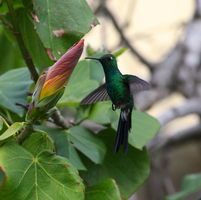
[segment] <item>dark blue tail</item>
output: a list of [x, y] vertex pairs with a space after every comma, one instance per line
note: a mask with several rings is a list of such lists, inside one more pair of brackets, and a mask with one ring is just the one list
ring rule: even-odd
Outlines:
[[128, 148], [128, 132], [130, 131], [131, 127], [131, 123], [132, 109], [129, 109], [125, 110], [121, 109], [121, 112], [119, 120], [118, 128], [117, 132], [115, 146], [113, 151], [117, 153], [119, 150], [121, 145], [124, 145], [124, 152], [126, 155]]

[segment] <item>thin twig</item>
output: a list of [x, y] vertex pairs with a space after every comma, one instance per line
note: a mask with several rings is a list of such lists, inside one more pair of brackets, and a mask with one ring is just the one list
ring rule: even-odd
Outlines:
[[11, 30], [13, 30], [13, 27], [10, 23], [5, 17], [3, 14], [0, 14], [0, 20], [2, 21], [3, 25], [4, 25], [10, 29]]
[[133, 54], [138, 57], [139, 60], [146, 65], [151, 69], [155, 68], [156, 66], [155, 64], [150, 62], [141, 55], [130, 43], [124, 34], [124, 32], [120, 27], [117, 22], [117, 21], [113, 15], [107, 8], [105, 5], [101, 5], [101, 7], [95, 12], [98, 12], [103, 11], [107, 17], [108, 16], [111, 19], [113, 23], [115, 28], [116, 28], [122, 39], [125, 43], [126, 46], [128, 46]]

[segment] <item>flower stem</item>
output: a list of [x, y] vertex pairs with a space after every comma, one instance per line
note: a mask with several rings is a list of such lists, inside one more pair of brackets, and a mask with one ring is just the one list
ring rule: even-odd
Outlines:
[[39, 77], [32, 60], [31, 56], [26, 48], [25, 44], [22, 37], [19, 26], [18, 25], [17, 18], [13, 7], [12, 0], [6, 0], [7, 4], [11, 17], [13, 28], [12, 30], [14, 35], [15, 35], [17, 41], [21, 52], [29, 70], [31, 75], [31, 79], [36, 83]]

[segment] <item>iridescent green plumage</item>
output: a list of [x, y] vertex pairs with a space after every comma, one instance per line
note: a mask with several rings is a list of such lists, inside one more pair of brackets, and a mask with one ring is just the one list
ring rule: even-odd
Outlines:
[[121, 145], [124, 144], [124, 153], [127, 153], [128, 147], [128, 133], [131, 128], [131, 121], [132, 111], [134, 104], [133, 95], [137, 92], [150, 89], [150, 84], [145, 81], [135, 76], [129, 75], [122, 75], [120, 71], [118, 70], [117, 65], [116, 58], [110, 54], [106, 54], [99, 58], [88, 57], [85, 59], [94, 59], [100, 61], [103, 67], [105, 73], [106, 83], [102, 85], [91, 93], [81, 101], [81, 105], [85, 104], [89, 104], [101, 101], [112, 100], [112, 110], [121, 109], [121, 113], [120, 115], [117, 133], [115, 145], [114, 152], [118, 152]]

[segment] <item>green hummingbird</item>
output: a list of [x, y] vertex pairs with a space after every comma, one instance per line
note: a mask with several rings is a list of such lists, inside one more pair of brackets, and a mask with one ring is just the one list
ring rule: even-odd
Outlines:
[[118, 152], [122, 143], [124, 146], [124, 152], [126, 155], [128, 148], [128, 133], [131, 129], [131, 124], [132, 110], [134, 106], [134, 102], [133, 95], [138, 92], [148, 90], [150, 89], [150, 84], [136, 76], [130, 75], [122, 75], [120, 71], [118, 70], [116, 58], [111, 54], [106, 54], [99, 58], [93, 57], [87, 57], [84, 59], [91, 59], [98, 60], [102, 65], [105, 75], [106, 82], [102, 85], [93, 91], [80, 102], [80, 105], [96, 103], [97, 102], [111, 100], [112, 102], [112, 108], [115, 112], [116, 109], [121, 109], [117, 132], [115, 145], [114, 148], [114, 152]]

